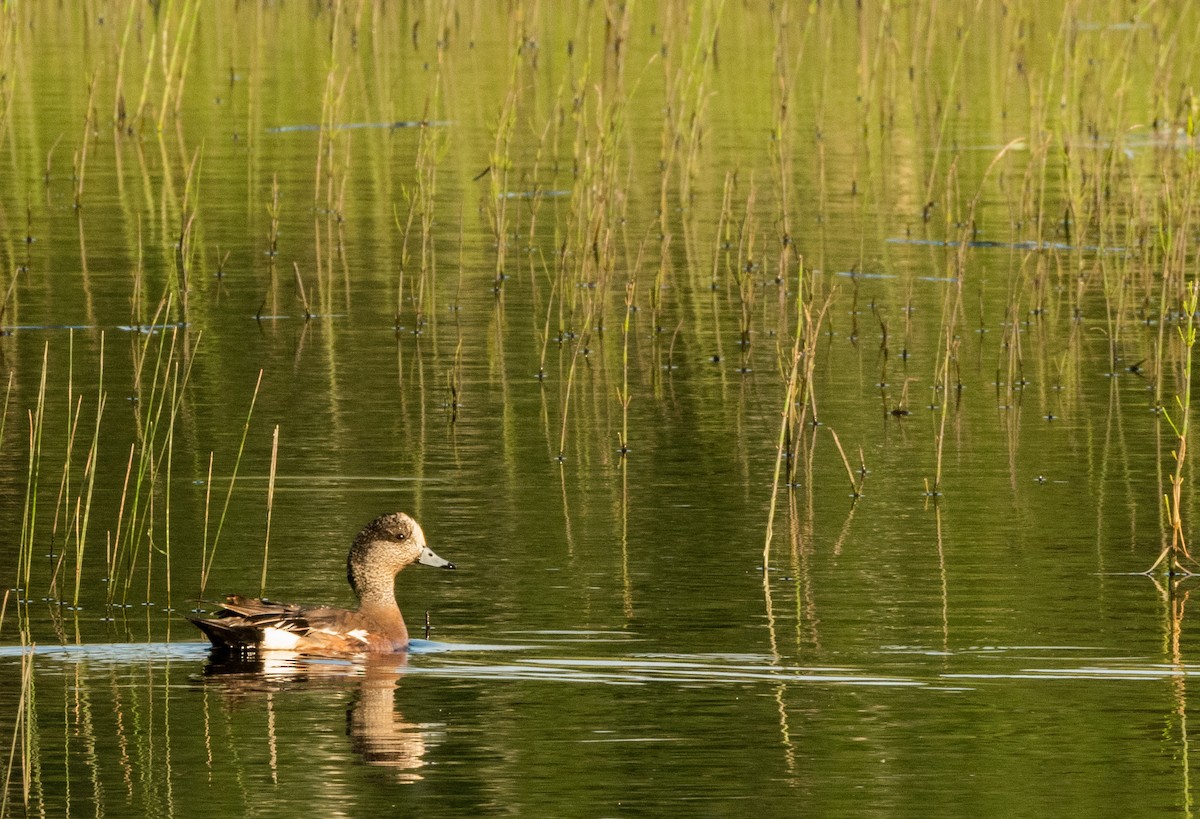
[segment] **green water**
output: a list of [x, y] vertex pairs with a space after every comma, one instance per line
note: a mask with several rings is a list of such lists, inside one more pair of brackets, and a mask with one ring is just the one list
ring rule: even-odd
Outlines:
[[[955, 3], [926, 8], [668, 3], [619, 7], [467, 4], [90, 2], [0, 5], [0, 389], [8, 383], [0, 461], [0, 582], [9, 591], [0, 628], [0, 743], [11, 815], [761, 815], [1118, 815], [1192, 812], [1189, 579], [1142, 575], [1172, 538], [1165, 505], [1179, 441], [1159, 404], [1177, 421], [1186, 377], [1178, 273], [1192, 265], [1194, 155], [1187, 137], [1195, 10], [1096, 2], [1071, 8]], [[351, 605], [343, 569], [348, 541], [364, 522], [391, 509], [411, 512], [456, 573], [411, 568], [397, 579], [400, 602], [418, 644], [410, 655], [371, 663], [274, 658], [259, 666], [215, 666], [183, 614], [228, 590], [257, 594], [263, 571], [271, 598]], [[795, 334], [805, 304], [817, 329], [800, 360], [813, 371], [792, 460], [777, 458]], [[1181, 498], [1185, 536], [1198, 516], [1187, 459]]]

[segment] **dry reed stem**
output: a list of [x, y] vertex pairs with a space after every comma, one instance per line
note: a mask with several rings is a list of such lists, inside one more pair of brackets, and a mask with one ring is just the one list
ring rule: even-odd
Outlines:
[[267, 571], [274, 495], [275, 491], [279, 437], [280, 427], [276, 425], [273, 432], [271, 457], [268, 484], [266, 520], [262, 569], [260, 583], [260, 597], [264, 597], [266, 593]]
[[1182, 306], [1186, 317], [1184, 326], [1178, 329], [1184, 345], [1183, 380], [1182, 395], [1178, 396], [1179, 418], [1177, 422], [1169, 413], [1164, 414], [1178, 438], [1177, 447], [1174, 453], [1175, 469], [1171, 477], [1171, 494], [1165, 498], [1172, 533], [1170, 542], [1146, 572], [1151, 574], [1166, 561], [1168, 575], [1182, 574], [1189, 575], [1193, 573], [1187, 564], [1196, 564], [1187, 547], [1182, 517], [1182, 496], [1190, 423], [1190, 407], [1193, 354], [1198, 334], [1195, 314], [1200, 307], [1200, 279], [1194, 279], [1189, 285], [1189, 296]]
[[827, 427], [830, 433], [843, 463], [851, 486], [852, 495], [855, 499], [861, 496], [861, 484], [859, 480], [855, 478], [854, 472], [840, 442], [839, 437], [836, 432], [832, 427]]
[[306, 321], [312, 320], [313, 316], [304, 286], [299, 267], [298, 262], [293, 262], [294, 273], [297, 291], [302, 303], [304, 310], [304, 317]]
[[[829, 294], [814, 318], [811, 304], [804, 301], [804, 260], [799, 256], [797, 277], [798, 281], [797, 298], [800, 323], [795, 332], [779, 430], [763, 553], [763, 575], [768, 571], [771, 544], [781, 475], [790, 432], [803, 421], [803, 415], [796, 421], [795, 405], [800, 402], [803, 414], [808, 405], [807, 397], [811, 378], [817, 333], [831, 303], [833, 293]], [[802, 360], [806, 366], [801, 367]]]

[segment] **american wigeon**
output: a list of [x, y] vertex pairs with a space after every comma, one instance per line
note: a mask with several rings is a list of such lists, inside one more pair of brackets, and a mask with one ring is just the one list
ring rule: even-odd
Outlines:
[[414, 562], [441, 568], [455, 569], [454, 564], [437, 556], [426, 544], [422, 528], [407, 514], [398, 512], [380, 516], [362, 529], [353, 542], [347, 560], [347, 578], [360, 604], [356, 611], [331, 607], [278, 603], [259, 598], [229, 595], [214, 617], [187, 617], [210, 638], [214, 648], [237, 653], [272, 650], [286, 650], [305, 654], [338, 655], [405, 651], [409, 643], [408, 631], [395, 598], [394, 581], [397, 573]]

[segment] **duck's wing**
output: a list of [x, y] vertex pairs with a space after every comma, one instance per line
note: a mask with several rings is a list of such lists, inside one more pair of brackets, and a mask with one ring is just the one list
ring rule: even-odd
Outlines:
[[231, 594], [226, 597], [224, 602], [216, 612], [215, 617], [222, 618], [241, 619], [249, 622], [275, 624], [283, 623], [302, 617], [302, 610], [307, 607], [294, 604], [279, 603], [262, 598], [249, 598], [241, 595]]
[[307, 632], [308, 626], [301, 615], [299, 606], [275, 603], [261, 598], [250, 598], [238, 595], [230, 595], [211, 617], [188, 616], [188, 620], [198, 627], [210, 640], [214, 647], [239, 652], [255, 649], [262, 645], [266, 629], [278, 630], [295, 635], [294, 639]]
[[277, 649], [319, 653], [355, 653], [370, 649], [374, 640], [370, 626], [359, 613], [331, 607], [278, 603], [262, 598], [251, 598], [231, 594], [211, 618], [191, 617], [187, 618], [207, 635], [215, 647], [241, 652], [257, 649]]

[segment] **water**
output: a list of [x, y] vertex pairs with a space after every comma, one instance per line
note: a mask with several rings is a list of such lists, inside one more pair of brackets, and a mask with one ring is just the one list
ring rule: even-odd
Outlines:
[[[1172, 132], [1159, 91], [1105, 107], [1119, 87], [1160, 89], [1188, 45], [1153, 33], [1194, 31], [1189, 10], [1159, 9], [1133, 24], [1114, 8], [1064, 26], [1055, 9], [888, 11], [724, 9], [715, 63], [701, 61], [714, 7], [636, 8], [619, 48], [599, 9], [299, 7], [201, 7], [177, 117], [160, 65], [189, 6], [134, 8], [122, 78], [115, 67], [130, 6], [87, 3], [81, 16], [43, 7], [0, 11], [11, 104], [0, 117], [0, 289], [16, 281], [0, 320], [0, 379], [11, 377], [0, 447], [0, 584], [9, 590], [0, 627], [0, 728], [10, 814], [171, 816], [240, 814], [797, 815], [1132, 814], [1191, 811], [1189, 580], [1142, 575], [1171, 538], [1163, 504], [1178, 442], [1163, 414], [1185, 382], [1175, 292], [1164, 297], [1156, 218], [1182, 195], [1187, 149]], [[382, 511], [409, 510], [456, 572], [404, 571], [397, 591], [416, 642], [410, 655], [363, 662], [275, 656], [259, 664], [216, 665], [183, 614], [224, 592], [258, 593], [271, 509], [266, 591], [272, 598], [350, 605], [344, 554], [353, 532]], [[812, 400], [796, 464], [771, 503], [800, 271], [816, 311], [829, 299], [813, 351]], [[1025, 33], [1074, 31], [1071, 71], [1118, 65], [1104, 76], [1066, 74], [1053, 40]], [[792, 74], [780, 172], [776, 48]], [[27, 486], [44, 359], [46, 382], [37, 488]], [[950, 314], [957, 342], [946, 390], [937, 379]], [[91, 72], [96, 74], [79, 206], [76, 199]], [[1181, 503], [1187, 533], [1197, 515], [1188, 460]], [[958, 62], [960, 20], [970, 21], [970, 46]], [[19, 555], [33, 518], [28, 582]], [[1031, 142], [988, 165], [1017, 136]], [[97, 439], [91, 495], [86, 453]], [[120, 95], [128, 119], [111, 127]]]
[[[1139, 788], [1098, 790], [1088, 785], [1116, 776], [1173, 778], [1178, 741], [1166, 734], [1186, 701], [1186, 682], [1198, 667], [1165, 665], [1100, 646], [977, 646], [948, 651], [926, 646], [879, 646], [868, 667], [783, 665], [769, 654], [669, 654], [647, 651], [647, 640], [626, 634], [537, 632], [514, 635], [522, 644], [487, 646], [419, 643], [412, 657], [364, 664], [275, 659], [257, 668], [206, 665], [203, 647], [178, 643], [39, 651], [35, 661], [42, 793], [64, 794], [49, 803], [79, 814], [104, 810], [172, 814], [293, 809], [306, 802], [318, 810], [357, 814], [392, 804], [441, 814], [498, 810], [604, 813], [626, 810], [683, 811], [697, 803], [719, 813], [741, 811], [747, 801], [773, 813], [795, 810], [797, 798], [818, 813], [890, 810], [955, 814], [966, 804], [1002, 810], [1016, 781], [1035, 805], [1067, 799], [1089, 812], [1145, 809], [1147, 794]], [[1129, 757], [1130, 746], [1149, 751], [1137, 761]]]

